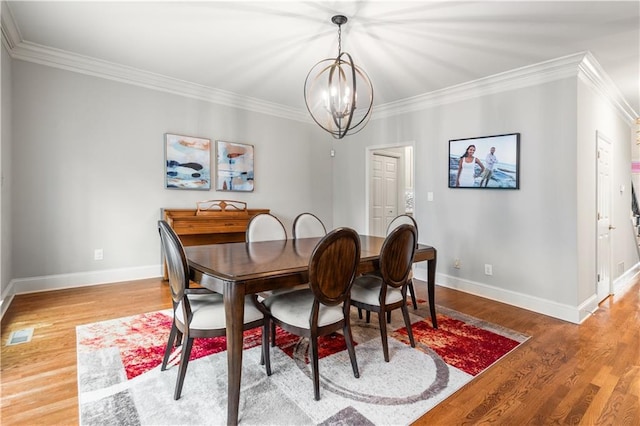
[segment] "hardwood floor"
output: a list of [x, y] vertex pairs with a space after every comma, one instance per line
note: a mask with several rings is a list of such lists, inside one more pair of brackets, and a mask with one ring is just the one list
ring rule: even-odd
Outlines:
[[[601, 304], [601, 309], [579, 326], [510, 306], [456, 291], [437, 287], [436, 298], [438, 304], [496, 323], [532, 336], [525, 344], [418, 420], [417, 425], [451, 425], [492, 423], [508, 425], [531, 424], [640, 425], [640, 282], [636, 281]], [[167, 308], [171, 306], [168, 288], [159, 278], [122, 283], [16, 296], [2, 320], [1, 377], [1, 425], [78, 424], [75, 329], [77, 325]], [[32, 342], [23, 345], [5, 346], [10, 331], [35, 327]], [[417, 281], [418, 296], [425, 299], [426, 285]]]

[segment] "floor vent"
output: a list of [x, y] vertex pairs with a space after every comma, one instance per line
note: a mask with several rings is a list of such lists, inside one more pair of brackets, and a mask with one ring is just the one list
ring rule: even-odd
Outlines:
[[30, 342], [32, 338], [34, 330], [33, 328], [28, 328], [26, 329], [18, 330], [11, 333], [7, 345], [15, 345]]

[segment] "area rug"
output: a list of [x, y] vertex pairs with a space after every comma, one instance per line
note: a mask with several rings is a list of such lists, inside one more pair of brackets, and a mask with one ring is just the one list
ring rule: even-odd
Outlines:
[[[384, 362], [376, 314], [372, 314], [371, 323], [358, 318], [354, 308], [352, 322], [360, 378], [354, 378], [342, 335], [336, 333], [320, 341], [320, 361], [321, 401], [315, 401], [307, 350], [307, 341], [277, 329], [277, 347], [271, 348], [272, 375], [268, 377], [260, 363], [260, 328], [245, 332], [239, 422], [248, 425], [405, 425], [414, 421], [527, 340], [526, 335], [438, 306], [438, 330], [432, 328], [427, 305], [421, 300], [418, 310], [410, 309], [416, 348], [411, 348], [400, 312], [395, 312], [388, 327], [390, 362]], [[173, 400], [179, 348], [174, 353], [172, 366], [163, 372], [160, 367], [172, 320], [171, 309], [78, 326], [77, 334], [79, 416], [81, 425], [209, 425], [226, 424], [227, 359], [225, 338], [196, 339], [192, 352], [180, 400]]]

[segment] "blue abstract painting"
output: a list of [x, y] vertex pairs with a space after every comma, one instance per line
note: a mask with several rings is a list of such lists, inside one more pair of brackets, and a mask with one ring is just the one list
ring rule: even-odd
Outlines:
[[209, 190], [211, 187], [211, 141], [208, 139], [166, 133], [165, 138], [165, 187], [175, 189], [188, 189]]

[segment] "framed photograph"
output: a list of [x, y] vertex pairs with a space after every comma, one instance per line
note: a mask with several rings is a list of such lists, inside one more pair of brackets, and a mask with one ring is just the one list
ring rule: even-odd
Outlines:
[[211, 189], [211, 141], [208, 139], [167, 133], [165, 136], [165, 188], [172, 189], [184, 189], [207, 190]]
[[254, 149], [253, 145], [221, 141], [216, 141], [216, 190], [221, 191], [254, 191]]
[[519, 189], [519, 151], [520, 133], [451, 140], [449, 142], [449, 188], [504, 189]]

